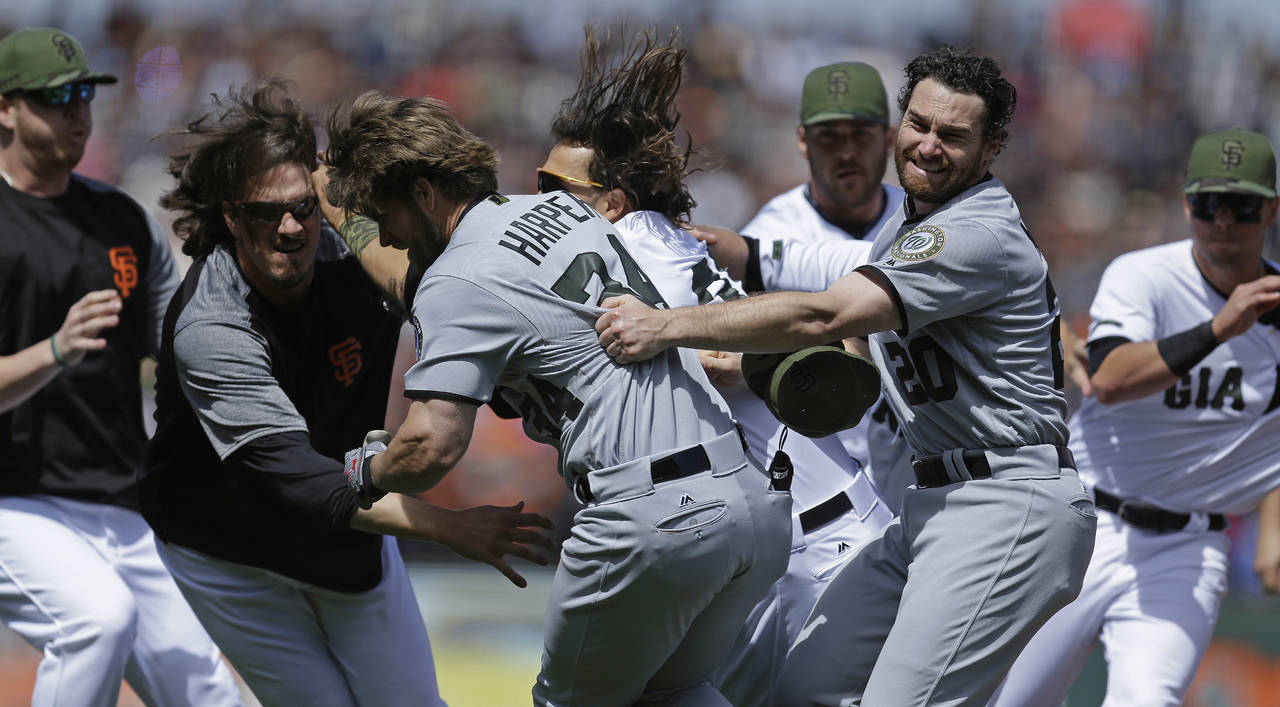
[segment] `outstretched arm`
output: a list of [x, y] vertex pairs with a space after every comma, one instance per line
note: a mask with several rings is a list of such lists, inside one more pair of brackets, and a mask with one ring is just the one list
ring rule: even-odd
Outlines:
[[879, 282], [860, 272], [854, 272], [835, 282], [829, 289], [818, 293], [784, 292], [704, 306], [654, 310], [630, 296], [608, 298], [602, 303], [606, 310], [596, 321], [596, 330], [609, 355], [623, 363], [648, 359], [669, 347], [681, 347], [750, 352], [782, 352], [902, 327], [901, 318], [895, 300]]
[[554, 544], [550, 538], [536, 529], [552, 530], [555, 526], [549, 519], [539, 514], [523, 512], [523, 501], [508, 507], [484, 506], [460, 510], [450, 510], [401, 494], [389, 494], [370, 508], [357, 510], [350, 522], [351, 527], [358, 530], [438, 543], [467, 558], [493, 566], [518, 587], [525, 587], [528, 582], [505, 561], [507, 556], [520, 557], [543, 566], [548, 564], [547, 553], [554, 552]]

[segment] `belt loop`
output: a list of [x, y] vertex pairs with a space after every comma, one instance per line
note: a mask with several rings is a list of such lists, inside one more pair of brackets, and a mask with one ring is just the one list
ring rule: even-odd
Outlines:
[[941, 459], [945, 468], [949, 478], [953, 481], [967, 481], [972, 479], [963, 459], [963, 449], [952, 449], [944, 451], [941, 455]]

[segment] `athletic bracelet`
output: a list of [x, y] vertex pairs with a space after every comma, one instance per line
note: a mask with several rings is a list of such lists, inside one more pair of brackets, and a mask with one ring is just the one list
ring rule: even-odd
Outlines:
[[348, 451], [344, 457], [344, 474], [347, 486], [356, 497], [358, 505], [367, 510], [387, 493], [376, 488], [373, 483], [371, 475], [371, 459], [378, 454], [385, 452], [391, 439], [390, 433], [382, 430], [371, 430], [366, 436], [362, 447]]
[[55, 361], [59, 367], [65, 368], [69, 365], [61, 356], [57, 348], [54, 340], [56, 336], [51, 336], [49, 340], [53, 356]]
[[1156, 343], [1159, 354], [1173, 373], [1178, 376], [1184, 376], [1198, 363], [1220, 345], [1212, 330], [1212, 318], [1190, 329], [1159, 339]]

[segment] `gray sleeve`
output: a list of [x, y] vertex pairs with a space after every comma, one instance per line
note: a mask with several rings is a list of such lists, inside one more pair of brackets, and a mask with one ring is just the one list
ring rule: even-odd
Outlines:
[[219, 458], [224, 460], [243, 445], [262, 436], [292, 431], [308, 432], [307, 424], [272, 374], [269, 347], [264, 337], [246, 326], [222, 321], [202, 320], [190, 323], [175, 333], [173, 346], [176, 372], [182, 390]]
[[928, 224], [920, 226], [897, 238], [884, 258], [863, 267], [873, 268], [884, 277], [896, 292], [904, 319], [902, 332], [913, 331], [933, 322], [970, 313], [999, 302], [1005, 297], [1009, 267], [1008, 256], [994, 233], [984, 226], [970, 222], [961, 227], [948, 223], [944, 227]]
[[145, 209], [139, 207], [144, 215], [152, 243], [148, 267], [148, 300], [147, 304], [148, 348], [153, 357], [158, 357], [160, 347], [161, 331], [167, 306], [180, 283], [180, 275], [168, 239], [156, 219]]
[[413, 306], [413, 314], [424, 329], [419, 360], [405, 373], [405, 395], [410, 398], [441, 397], [464, 399], [478, 404], [489, 401], [507, 363], [537, 339], [533, 325], [512, 305], [475, 283], [452, 276], [434, 276], [423, 280], [417, 291]]

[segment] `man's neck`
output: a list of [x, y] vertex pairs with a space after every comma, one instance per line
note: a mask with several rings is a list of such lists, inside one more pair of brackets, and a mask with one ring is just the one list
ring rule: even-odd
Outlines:
[[35, 197], [50, 198], [62, 195], [67, 190], [72, 170], [39, 171], [30, 165], [12, 150], [0, 150], [0, 169], [6, 182], [14, 189]]
[[1204, 256], [1193, 246], [1193, 259], [1201, 273], [1216, 290], [1225, 296], [1229, 296], [1237, 286], [1257, 279], [1265, 273], [1263, 263], [1260, 254], [1256, 260], [1247, 260], [1240, 263], [1222, 264], [1212, 263], [1209, 258]]
[[856, 237], [862, 238], [869, 226], [875, 223], [882, 214], [886, 201], [884, 186], [878, 184], [874, 195], [864, 203], [850, 207], [842, 207], [835, 205], [821, 203], [817, 197], [817, 192], [810, 183], [807, 190], [810, 200], [821, 216], [827, 221]]

